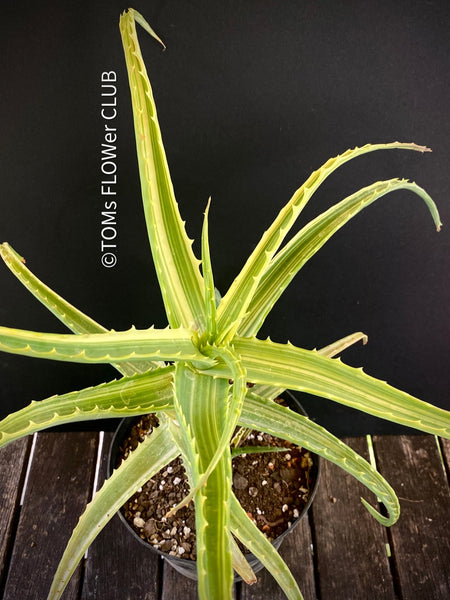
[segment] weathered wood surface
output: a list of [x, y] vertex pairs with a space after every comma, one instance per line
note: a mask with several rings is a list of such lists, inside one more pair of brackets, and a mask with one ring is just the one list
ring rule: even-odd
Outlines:
[[444, 466], [438, 453], [436, 440], [430, 436], [400, 436], [392, 438], [374, 437], [374, 445], [379, 467], [388, 480], [394, 482], [401, 506], [401, 518], [388, 532], [403, 600], [415, 600], [419, 598], [450, 598], [450, 503]]
[[[450, 593], [450, 496], [448, 480], [450, 461], [450, 443], [442, 439], [440, 450], [433, 436], [376, 436], [373, 441], [378, 468], [389, 480], [400, 497], [402, 512], [399, 523], [386, 531], [366, 511], [360, 501], [361, 495], [377, 507], [377, 500], [362, 486], [336, 466], [323, 461], [322, 478], [318, 493], [309, 514], [282, 544], [281, 552], [296, 577], [306, 600], [358, 600], [370, 598], [393, 600], [448, 600]], [[45, 600], [53, 574], [72, 529], [92, 492], [98, 433], [45, 433], [38, 434], [22, 508], [19, 506], [30, 452], [31, 440], [23, 440], [0, 451], [0, 568], [0, 597], [4, 600]], [[126, 534], [118, 518], [114, 518], [97, 538], [63, 596], [63, 600], [196, 600], [197, 584], [179, 575], [165, 562]], [[283, 600], [283, 595], [270, 575], [263, 571], [258, 574], [258, 583], [251, 587], [238, 583], [235, 596], [240, 600]], [[98, 486], [105, 477], [106, 456], [110, 436], [106, 433], [103, 447]], [[367, 458], [366, 438], [354, 438], [345, 441]]]
[[[317, 496], [312, 508], [312, 516], [315, 532], [315, 545], [320, 588], [318, 596], [324, 600], [334, 600], [338, 598], [349, 600], [359, 600], [368, 597], [386, 600], [395, 600], [394, 584], [390, 574], [390, 567], [386, 549], [386, 531], [367, 511], [359, 499], [363, 497], [378, 509], [377, 500], [362, 484], [333, 464], [323, 461], [322, 470], [322, 477]], [[368, 456], [367, 446], [365, 438], [358, 438], [345, 441], [367, 460]]]
[[3, 589], [7, 573], [8, 567], [9, 557], [12, 551], [14, 541], [16, 524], [20, 508], [21, 492], [26, 472], [28, 454], [31, 444], [30, 439], [23, 439], [15, 442], [6, 447], [1, 454], [0, 467], [0, 485], [1, 493], [0, 516], [0, 590]]
[[[68, 434], [43, 433], [37, 436], [32, 463], [29, 472], [28, 482], [18, 523], [16, 536], [4, 592], [5, 600], [38, 600], [46, 598], [57, 565], [67, 542], [82, 510], [90, 498], [96, 455], [97, 435], [92, 433]], [[66, 596], [67, 600], [78, 599], [78, 584], [81, 573], [78, 569], [67, 589]]]

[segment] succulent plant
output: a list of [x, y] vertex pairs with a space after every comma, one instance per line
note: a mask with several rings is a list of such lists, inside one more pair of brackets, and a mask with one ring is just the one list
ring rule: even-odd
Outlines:
[[358, 331], [320, 350], [309, 350], [256, 337], [267, 315], [299, 270], [335, 232], [362, 210], [391, 191], [407, 189], [423, 198], [439, 231], [440, 218], [432, 198], [416, 184], [400, 179], [381, 180], [352, 194], [300, 229], [283, 247], [283, 241], [312, 195], [326, 178], [347, 161], [372, 151], [401, 149], [425, 152], [427, 148], [410, 143], [375, 144], [352, 149], [325, 162], [294, 194], [265, 233], [225, 295], [219, 299], [215, 288], [208, 241], [208, 205], [205, 211], [201, 242], [201, 260], [196, 259], [175, 199], [157, 117], [153, 95], [138, 42], [135, 22], [157, 37], [141, 15], [131, 8], [121, 16], [120, 25], [130, 84], [141, 186], [149, 239], [168, 321], [166, 329], [109, 331], [61, 298], [31, 273], [20, 256], [6, 243], [1, 245], [1, 258], [21, 282], [74, 333], [64, 335], [0, 328], [0, 350], [40, 358], [87, 363], [111, 363], [123, 377], [97, 386], [35, 402], [0, 421], [0, 446], [43, 428], [84, 420], [157, 413], [160, 424], [101, 487], [81, 517], [69, 541], [57, 571], [48, 598], [59, 598], [76, 566], [100, 530], [138, 488], [174, 458], [181, 455], [192, 489], [185, 502], [194, 499], [196, 513], [197, 567], [200, 599], [216, 600], [231, 598], [234, 568], [249, 583], [255, 579], [234, 538], [240, 540], [268, 568], [291, 600], [302, 598], [299, 588], [282, 558], [241, 507], [232, 492], [230, 446], [236, 427], [257, 429], [288, 440], [334, 462], [362, 482], [386, 507], [385, 517], [365, 500], [361, 500], [372, 515], [384, 525], [391, 525], [399, 517], [399, 504], [393, 489], [370, 464], [321, 426], [273, 401], [283, 389], [304, 391], [419, 430], [450, 438], [450, 414], [347, 365], [334, 357], [355, 342], [367, 339]]

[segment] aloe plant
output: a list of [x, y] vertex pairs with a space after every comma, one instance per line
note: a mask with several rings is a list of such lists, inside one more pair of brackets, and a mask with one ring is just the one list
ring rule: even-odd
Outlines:
[[156, 39], [156, 35], [141, 15], [131, 8], [119, 18], [130, 86], [142, 194], [149, 239], [168, 320], [167, 329], [108, 331], [48, 288], [25, 265], [23, 260], [6, 242], [0, 246], [1, 256], [14, 275], [73, 332], [64, 336], [0, 327], [0, 350], [34, 357], [88, 363], [111, 363], [123, 377], [108, 383], [33, 403], [0, 421], [0, 446], [43, 428], [90, 419], [157, 413], [161, 423], [102, 486], [79, 520], [59, 565], [48, 598], [59, 598], [83, 554], [109, 519], [138, 488], [175, 457], [181, 455], [188, 477], [196, 511], [197, 563], [200, 599], [215, 600], [231, 599], [234, 567], [248, 583], [255, 579], [232, 535], [239, 539], [270, 570], [290, 600], [302, 599], [298, 586], [281, 557], [240, 506], [231, 489], [231, 461], [230, 442], [237, 426], [264, 431], [309, 449], [354, 475], [385, 505], [387, 517], [363, 499], [364, 505], [377, 520], [388, 526], [397, 521], [400, 506], [392, 488], [369, 463], [321, 426], [273, 401], [284, 388], [307, 392], [419, 430], [450, 438], [450, 413], [424, 402], [333, 358], [353, 343], [367, 338], [359, 331], [320, 350], [308, 350], [255, 337], [268, 314], [297, 272], [337, 230], [363, 209], [390, 192], [404, 188], [423, 198], [439, 231], [440, 218], [432, 198], [416, 184], [401, 179], [381, 180], [352, 194], [304, 226], [282, 247], [283, 241], [308, 201], [323, 181], [345, 162], [372, 151], [401, 149], [424, 152], [429, 149], [410, 143], [375, 144], [349, 150], [325, 162], [295, 193], [266, 232], [226, 294], [217, 301], [208, 242], [208, 206], [205, 212], [201, 243], [201, 260], [196, 259], [175, 199], [157, 117], [153, 95], [136, 34], [136, 21]]

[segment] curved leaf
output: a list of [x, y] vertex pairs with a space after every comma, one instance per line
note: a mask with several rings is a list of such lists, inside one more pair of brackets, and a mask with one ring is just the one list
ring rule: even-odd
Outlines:
[[247, 336], [256, 334], [276, 302], [298, 272], [304, 265], [337, 231], [362, 210], [385, 195], [396, 190], [405, 189], [413, 192], [420, 196], [425, 202], [430, 211], [438, 231], [441, 225], [438, 211], [435, 204], [429, 195], [419, 186], [406, 180], [393, 179], [379, 182], [362, 189], [335, 205], [303, 227], [273, 259], [261, 279], [249, 306], [248, 311], [239, 328], [239, 334]]
[[397, 521], [400, 511], [400, 507], [395, 492], [382, 476], [365, 460], [340, 440], [308, 418], [274, 402], [248, 393], [240, 420], [240, 424], [250, 428], [269, 433], [303, 447], [334, 463], [355, 477], [377, 496], [384, 504], [389, 514], [389, 519], [380, 514], [362, 498], [362, 501], [371, 514], [383, 525], [389, 526]]
[[368, 341], [368, 336], [362, 332], [355, 332], [330, 344], [318, 350], [318, 353], [322, 355], [330, 358], [334, 357], [338, 355], [349, 347], [360, 341], [365, 345]]
[[330, 174], [349, 160], [366, 153], [378, 150], [399, 149], [414, 150], [424, 152], [427, 148], [410, 143], [403, 143], [396, 142], [384, 144], [368, 144], [360, 148], [351, 149], [336, 157], [331, 158], [320, 168], [312, 173], [305, 183], [296, 191], [290, 200], [280, 212], [271, 226], [264, 234], [255, 249], [223, 298], [218, 310], [218, 328], [220, 332], [219, 341], [230, 341], [236, 330], [247, 335], [247, 330], [242, 328], [241, 321], [248, 309], [263, 274], [278, 249], [304, 207], [317, 189]]

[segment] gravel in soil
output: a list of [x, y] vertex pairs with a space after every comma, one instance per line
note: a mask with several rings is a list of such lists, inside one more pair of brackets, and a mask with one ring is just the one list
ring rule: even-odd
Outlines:
[[[241, 454], [233, 458], [233, 490], [244, 509], [263, 533], [271, 540], [282, 534], [299, 516], [308, 500], [312, 484], [313, 462], [310, 452], [271, 435], [258, 432], [250, 432], [240, 446], [268, 446], [285, 447], [286, 451]], [[189, 486], [181, 458], [177, 458], [160, 471], [132, 496], [122, 508], [122, 513], [139, 536], [154, 547], [173, 556], [196, 560], [195, 519], [194, 502], [179, 509], [175, 515], [165, 518], [168, 511], [182, 501], [189, 491]], [[159, 424], [156, 415], [150, 414], [139, 419], [120, 448], [118, 465]]]

